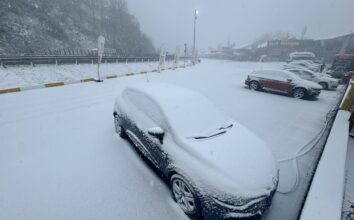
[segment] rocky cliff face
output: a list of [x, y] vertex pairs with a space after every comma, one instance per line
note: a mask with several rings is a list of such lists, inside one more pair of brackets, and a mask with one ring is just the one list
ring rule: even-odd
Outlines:
[[145, 34], [141, 32], [139, 24], [135, 17], [129, 13], [125, 0], [0, 0], [0, 54], [38, 54], [48, 49], [59, 48], [78, 48], [91, 49], [97, 47], [97, 38], [101, 33], [106, 39], [106, 47], [115, 49], [120, 53], [131, 54], [146, 54], [155, 52], [152, 42]]

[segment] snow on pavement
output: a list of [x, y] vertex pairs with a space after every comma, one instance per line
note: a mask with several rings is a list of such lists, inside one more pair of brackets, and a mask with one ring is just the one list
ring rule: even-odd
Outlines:
[[[141, 160], [134, 152], [128, 143], [120, 139], [114, 134], [112, 111], [116, 91], [129, 84], [146, 81], [146, 76], [137, 76], [120, 78], [99, 84], [93, 83], [71, 85], [57, 88], [35, 90], [0, 96], [0, 180], [0, 219], [157, 219], [184, 219], [184, 215], [172, 200], [168, 188]], [[247, 127], [265, 141], [270, 147], [278, 160], [291, 156], [318, 133], [323, 125], [326, 113], [336, 104], [339, 95], [334, 91], [324, 91], [316, 101], [298, 100], [285, 96], [253, 91], [244, 88], [243, 84], [246, 77], [253, 69], [281, 67], [276, 63], [241, 63], [226, 61], [215, 61], [203, 60], [202, 64], [189, 68], [148, 74], [150, 81], [172, 83], [196, 90], [208, 97], [225, 112]], [[294, 174], [292, 169], [281, 170], [280, 184], [291, 184]], [[285, 206], [275, 208], [292, 209], [291, 204], [284, 204], [276, 203]], [[283, 219], [294, 219], [293, 213], [289, 212]]]

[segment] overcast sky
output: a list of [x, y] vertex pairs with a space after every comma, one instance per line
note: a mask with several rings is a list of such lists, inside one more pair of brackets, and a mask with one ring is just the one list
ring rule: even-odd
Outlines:
[[193, 41], [193, 29], [194, 9], [196, 8], [200, 11], [197, 22], [197, 47], [202, 50], [212, 47], [216, 47], [220, 43], [226, 44], [228, 40], [235, 43], [238, 47], [252, 42], [261, 35], [266, 33], [280, 31], [299, 37], [304, 26], [308, 27], [306, 38], [324, 38], [354, 32], [354, 26], [352, 21], [354, 21], [354, 0], [125, 0], [127, 1], [130, 12], [136, 16], [140, 22], [141, 28], [153, 41], [158, 49], [162, 44], [172, 52], [177, 45], [182, 45], [186, 42], [190, 47]]

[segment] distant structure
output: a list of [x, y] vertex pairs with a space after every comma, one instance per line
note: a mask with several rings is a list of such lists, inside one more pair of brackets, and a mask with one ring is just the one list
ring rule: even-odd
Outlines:
[[[311, 39], [285, 39], [277, 40], [279, 39], [272, 40], [258, 44], [248, 45], [243, 47], [235, 48], [235, 44], [229, 44], [225, 47], [210, 48], [208, 56], [214, 58], [219, 58], [243, 61], [258, 61], [261, 59], [267, 61], [286, 61], [288, 58], [290, 53], [297, 52], [311, 52], [315, 54], [317, 58], [324, 62], [330, 63], [333, 62], [334, 56], [337, 54], [354, 54], [354, 33], [331, 38], [315, 40]], [[303, 35], [305, 35], [305, 31], [303, 31]]]

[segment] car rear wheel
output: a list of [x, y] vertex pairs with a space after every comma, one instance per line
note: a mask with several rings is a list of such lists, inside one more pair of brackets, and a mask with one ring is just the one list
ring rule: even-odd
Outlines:
[[171, 177], [170, 181], [173, 197], [174, 199], [180, 207], [188, 216], [198, 218], [200, 217], [201, 210], [199, 201], [194, 191], [192, 186], [180, 175], [179, 174], [175, 174]]
[[319, 85], [321, 85], [324, 90], [327, 90], [328, 88], [328, 84], [325, 82], [320, 82]]
[[127, 136], [122, 126], [121, 125], [119, 117], [116, 113], [114, 116], [115, 131], [121, 138], [126, 139], [127, 137]]
[[301, 99], [305, 97], [306, 95], [306, 90], [302, 88], [297, 88], [293, 91], [292, 96], [297, 99]]
[[256, 81], [251, 81], [249, 84], [249, 88], [252, 90], [259, 90], [260, 88], [260, 84]]

